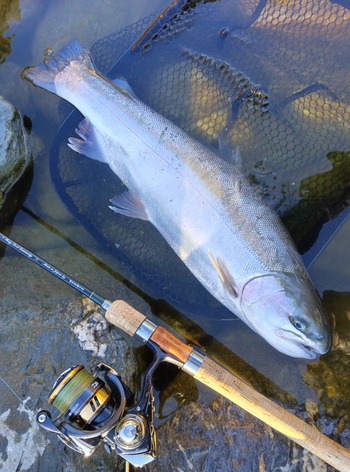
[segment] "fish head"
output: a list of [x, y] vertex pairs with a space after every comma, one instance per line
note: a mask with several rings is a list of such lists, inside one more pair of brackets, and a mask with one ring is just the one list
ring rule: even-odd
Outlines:
[[301, 278], [292, 273], [273, 273], [256, 277], [248, 281], [245, 285], [242, 292], [241, 305], [245, 322], [277, 350], [292, 357], [314, 359], [319, 355], [324, 354], [330, 349], [331, 341], [331, 331], [328, 317], [316, 292], [309, 279], [305, 277]]

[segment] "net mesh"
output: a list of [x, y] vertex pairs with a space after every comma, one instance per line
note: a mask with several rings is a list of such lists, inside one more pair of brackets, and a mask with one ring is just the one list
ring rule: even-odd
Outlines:
[[[306, 239], [309, 243], [313, 228], [340, 203], [348, 200], [350, 172], [349, 160], [350, 72], [350, 2], [323, 0], [222, 0], [215, 2], [176, 1], [160, 18], [149, 17], [97, 42], [91, 51], [97, 68], [112, 78], [118, 75], [124, 76], [140, 99], [181, 127], [191, 135], [226, 155], [228, 149], [239, 147], [242, 158], [241, 166], [251, 182], [280, 214], [301, 249]], [[113, 214], [107, 207], [109, 199], [126, 189], [108, 167], [73, 153], [65, 144], [82, 117], [74, 111], [61, 127], [52, 151], [51, 166], [54, 184], [63, 202], [91, 233], [119, 260], [136, 275], [142, 288], [151, 296], [165, 299], [182, 311], [228, 317], [224, 310], [197, 282], [153, 227], [147, 223]]]

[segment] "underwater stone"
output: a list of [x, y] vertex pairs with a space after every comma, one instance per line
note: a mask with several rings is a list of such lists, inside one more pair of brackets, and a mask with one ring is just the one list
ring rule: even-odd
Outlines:
[[22, 175], [28, 161], [27, 156], [25, 140], [23, 130], [19, 113], [12, 104], [0, 96], [0, 207], [2, 204], [6, 193], [20, 177]]

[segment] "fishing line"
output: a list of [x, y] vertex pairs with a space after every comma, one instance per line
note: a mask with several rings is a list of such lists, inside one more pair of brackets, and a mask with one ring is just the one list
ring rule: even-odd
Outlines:
[[26, 405], [26, 401], [23, 401], [21, 398], [12, 388], [5, 380], [0, 374], [0, 379], [5, 385], [12, 393], [13, 395], [17, 397], [17, 398], [33, 417], [35, 417], [35, 413]]
[[56, 227], [46, 221], [27, 207], [22, 207], [21, 210], [26, 214], [32, 218], [46, 229], [61, 239], [70, 246], [76, 251], [88, 259], [94, 264], [106, 272], [124, 285], [133, 292], [139, 296], [149, 304], [155, 301], [135, 285], [124, 277], [118, 272], [102, 261], [85, 249]]

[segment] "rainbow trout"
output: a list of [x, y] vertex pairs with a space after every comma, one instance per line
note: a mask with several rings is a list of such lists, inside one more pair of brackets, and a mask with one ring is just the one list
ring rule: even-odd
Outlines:
[[82, 48], [78, 41], [74, 40], [36, 67], [29, 67], [24, 72], [24, 78], [72, 103], [85, 117], [76, 131], [79, 138], [71, 137], [68, 144], [74, 151], [108, 164], [112, 170], [127, 186], [129, 190], [112, 199], [110, 208], [120, 214], [149, 221], [154, 225], [182, 260], [208, 291], [276, 349], [290, 356], [310, 359], [327, 352], [330, 346], [331, 333], [328, 318], [291, 239], [277, 216], [252, 189], [236, 165], [225, 160], [189, 136], [179, 128], [139, 100], [125, 83], [114, 84], [98, 73], [94, 67], [88, 51]]

